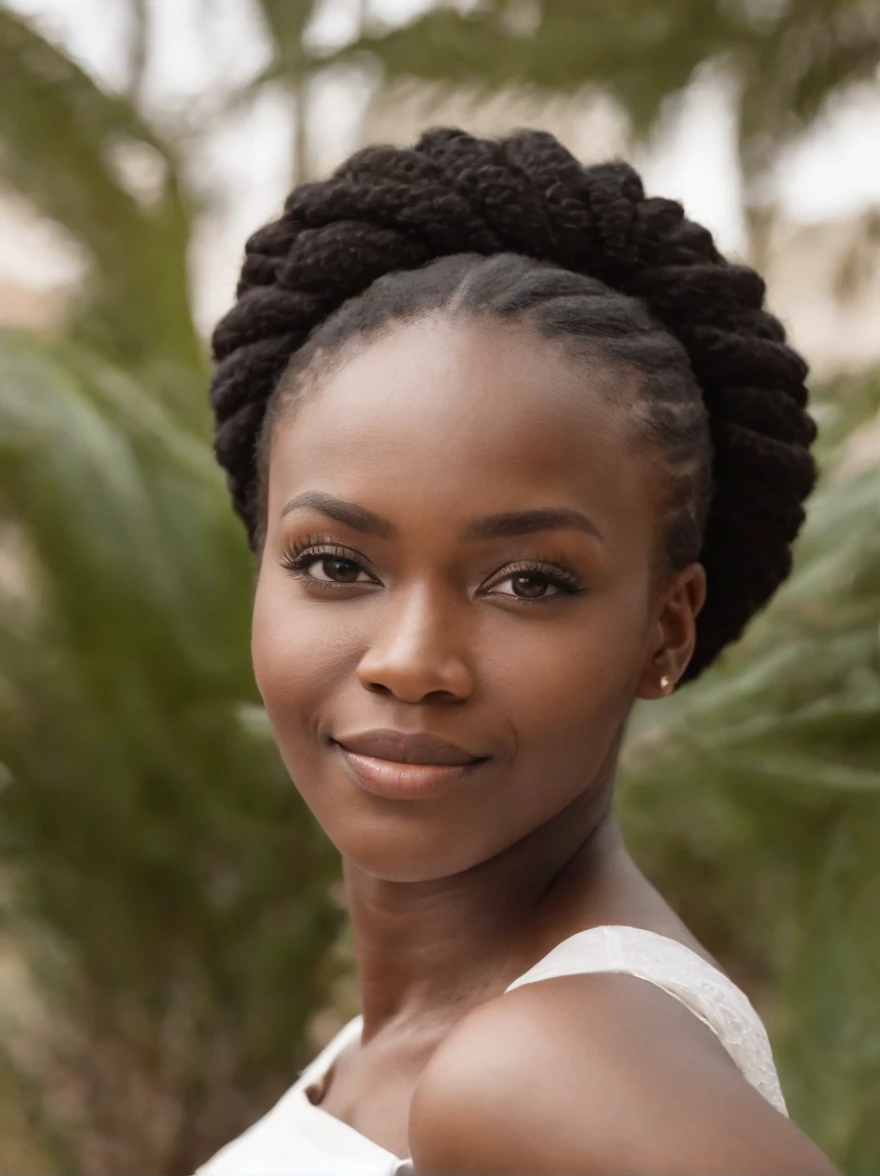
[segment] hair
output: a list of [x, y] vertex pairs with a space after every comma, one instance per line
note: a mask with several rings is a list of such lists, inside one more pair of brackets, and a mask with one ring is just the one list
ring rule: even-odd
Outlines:
[[261, 548], [265, 524], [265, 479], [272, 425], [282, 411], [350, 350], [400, 323], [438, 313], [530, 326], [538, 336], [558, 342], [578, 360], [600, 359], [637, 375], [621, 404], [640, 436], [664, 456], [665, 567], [673, 572], [698, 559], [707, 571], [707, 601], [697, 619], [697, 645], [682, 682], [695, 677], [734, 639], [792, 571], [792, 543], [804, 522], [804, 501], [814, 486], [817, 471], [810, 449], [817, 431], [807, 409], [806, 362], [786, 344], [785, 329], [764, 307], [765, 284], [753, 269], [726, 261], [705, 228], [687, 219], [679, 202], [646, 196], [638, 173], [624, 161], [583, 167], [550, 133], [527, 130], [496, 140], [479, 139], [455, 128], [427, 131], [410, 150], [375, 145], [356, 152], [325, 181], [303, 184], [288, 196], [281, 216], [249, 237], [234, 306], [218, 324], [212, 339], [216, 368], [211, 387], [215, 451], [254, 551]]

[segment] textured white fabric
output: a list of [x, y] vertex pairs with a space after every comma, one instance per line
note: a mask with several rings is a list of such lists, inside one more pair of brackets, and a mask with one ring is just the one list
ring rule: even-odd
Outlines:
[[[555, 976], [607, 972], [633, 975], [653, 983], [684, 1004], [715, 1033], [747, 1080], [781, 1113], [787, 1114], [766, 1031], [748, 998], [732, 981], [694, 952], [678, 942], [642, 929], [624, 926], [603, 926], [579, 932], [560, 943], [535, 965], [511, 983], [506, 991]], [[337, 1055], [362, 1033], [362, 1017], [353, 1018], [302, 1073], [294, 1085], [260, 1121], [230, 1143], [198, 1170], [197, 1176], [403, 1176], [414, 1171], [411, 1160], [398, 1158], [307, 1099], [306, 1088], [323, 1077]]]
[[554, 976], [585, 973], [610, 972], [628, 974], [650, 981], [683, 1003], [715, 1033], [747, 1080], [780, 1112], [787, 1115], [787, 1110], [775, 1068], [770, 1043], [763, 1024], [747, 997], [728, 977], [681, 943], [646, 930], [623, 926], [604, 926], [580, 932], [561, 943], [528, 971], [509, 985], [507, 990]]

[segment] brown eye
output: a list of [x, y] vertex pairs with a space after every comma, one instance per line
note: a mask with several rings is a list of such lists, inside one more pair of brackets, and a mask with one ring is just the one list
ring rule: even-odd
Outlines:
[[[352, 560], [327, 557], [313, 556], [306, 565], [301, 565], [299, 569], [305, 572], [308, 567], [307, 578], [322, 581], [337, 583], [354, 583], [358, 581], [359, 574], [364, 570]], [[317, 575], [313, 572], [316, 567], [322, 569], [323, 575]], [[370, 578], [364, 573], [368, 582]]]
[[[493, 594], [524, 602], [540, 602], [556, 600], [564, 596], [578, 596], [586, 589], [577, 572], [561, 564], [546, 564], [542, 562], [533, 566], [527, 564], [498, 581], [493, 585]], [[513, 586], [511, 591], [498, 591], [501, 585], [509, 583]]]
[[326, 544], [323, 551], [314, 540], [305, 543], [286, 552], [281, 560], [282, 566], [299, 579], [308, 582], [327, 585], [346, 585], [358, 583], [374, 583], [373, 578], [364, 569], [360, 561], [343, 554], [345, 549]]
[[[314, 580], [319, 583], [348, 584], [358, 583], [358, 575], [365, 570], [353, 560], [341, 560], [337, 555], [300, 555], [286, 565], [303, 580]], [[324, 575], [314, 575], [311, 569], [315, 566], [320, 567]], [[366, 579], [361, 582], [368, 583], [372, 580], [364, 573]]]
[[520, 574], [508, 578], [514, 586], [514, 593], [522, 598], [535, 599], [548, 595], [547, 589], [554, 586], [545, 578], [534, 574]]

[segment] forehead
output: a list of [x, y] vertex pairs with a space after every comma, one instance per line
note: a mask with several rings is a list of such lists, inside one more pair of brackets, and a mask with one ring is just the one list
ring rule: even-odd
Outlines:
[[276, 515], [290, 496], [306, 489], [323, 489], [366, 505], [405, 527], [436, 516], [454, 525], [479, 513], [562, 504], [589, 512], [599, 526], [615, 532], [627, 528], [635, 541], [650, 542], [651, 496], [649, 463], [638, 455], [624, 411], [617, 405], [623, 391], [631, 392], [634, 375], [596, 357], [573, 359], [559, 346], [526, 329], [478, 322], [434, 318], [400, 326], [361, 349], [319, 383], [290, 416], [277, 421], [269, 468], [269, 510]]

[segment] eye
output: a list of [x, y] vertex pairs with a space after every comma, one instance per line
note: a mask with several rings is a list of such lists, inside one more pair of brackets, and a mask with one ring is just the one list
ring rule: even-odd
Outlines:
[[557, 598], [563, 595], [576, 595], [584, 590], [581, 579], [573, 569], [567, 567], [551, 566], [541, 563], [535, 563], [518, 569], [495, 583], [495, 587], [509, 582], [512, 586], [512, 591], [499, 593], [524, 602], [538, 602]]
[[297, 578], [313, 583], [341, 586], [358, 583], [374, 583], [374, 579], [365, 570], [353, 552], [333, 544], [326, 544], [322, 547], [318, 547], [319, 540], [312, 538], [293, 545], [281, 557], [281, 564]]

